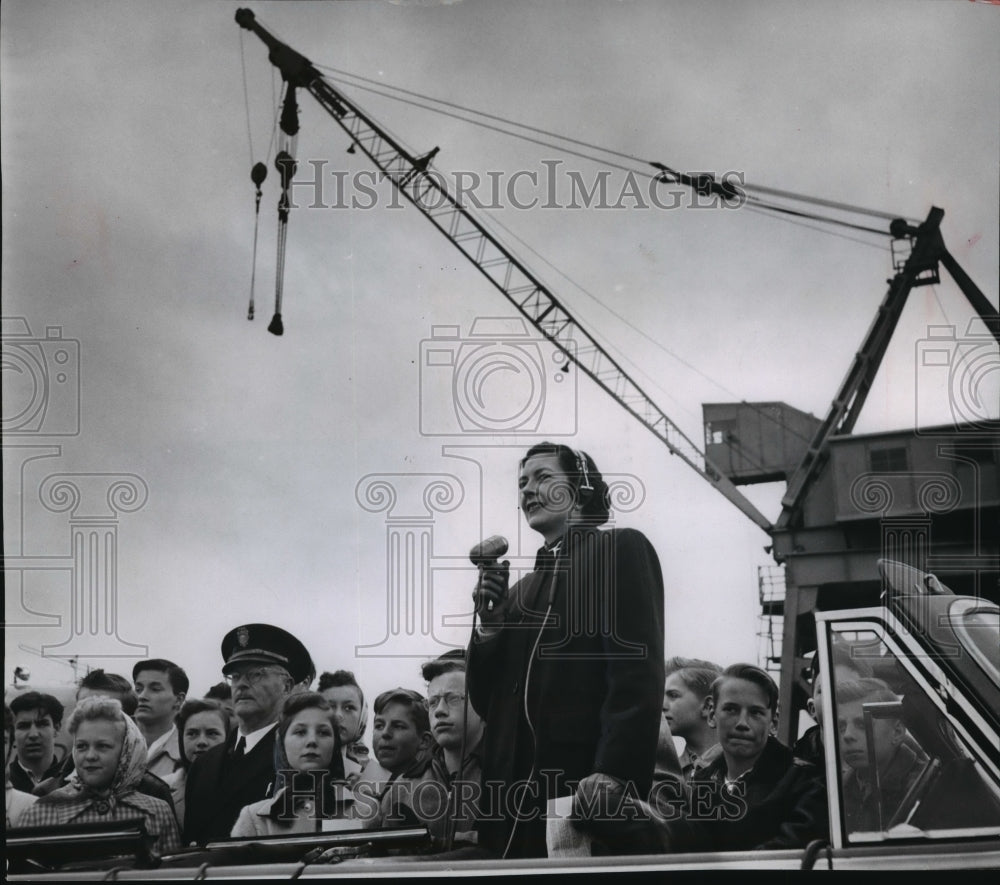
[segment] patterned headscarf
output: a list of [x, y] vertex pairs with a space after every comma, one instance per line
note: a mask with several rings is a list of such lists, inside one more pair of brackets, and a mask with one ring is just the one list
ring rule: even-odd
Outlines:
[[147, 758], [146, 742], [134, 721], [122, 713], [119, 702], [103, 697], [84, 698], [78, 705], [78, 709], [85, 711], [87, 707], [98, 706], [104, 707], [98, 719], [124, 725], [123, 743], [115, 774], [110, 786], [109, 796], [99, 793], [76, 779], [66, 786], [42, 798], [58, 805], [58, 823], [67, 823], [89, 807], [99, 802], [106, 803], [111, 809], [134, 793], [146, 770]]

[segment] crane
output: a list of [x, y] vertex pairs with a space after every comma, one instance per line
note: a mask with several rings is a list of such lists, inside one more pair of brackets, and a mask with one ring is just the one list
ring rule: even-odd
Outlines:
[[[269, 59], [278, 68], [287, 86], [281, 125], [286, 137], [297, 133], [295, 89], [307, 90], [350, 137], [353, 147], [360, 149], [393, 184], [399, 193], [447, 237], [505, 298], [549, 341], [559, 348], [569, 364], [573, 363], [667, 446], [668, 450], [694, 470], [766, 532], [772, 522], [707, 458], [702, 450], [659, 407], [624, 369], [577, 321], [556, 295], [465, 208], [450, 192], [440, 176], [429, 175], [427, 169], [438, 148], [415, 158], [354, 102], [330, 84], [307, 58], [277, 39], [257, 22], [252, 10], [240, 8], [234, 17], [240, 26], [256, 34], [269, 49]], [[291, 157], [279, 155], [278, 161], [282, 176], [281, 237], [287, 223], [287, 193]], [[271, 325], [281, 329], [279, 312]], [[282, 267], [279, 248], [279, 275]]]
[[[285, 145], [297, 132], [295, 89], [306, 89], [351, 139], [350, 153], [360, 149], [409, 203], [421, 212], [547, 340], [561, 349], [567, 363], [573, 363], [680, 458], [772, 538], [771, 551], [777, 563], [787, 565], [780, 685], [783, 739], [789, 743], [803, 697], [795, 675], [801, 671], [800, 656], [809, 640], [802, 621], [815, 607], [815, 572], [806, 580], [801, 573], [805, 557], [832, 553], [827, 540], [814, 540], [803, 520], [803, 505], [822, 477], [834, 437], [852, 432], [912, 288], [939, 282], [939, 265], [944, 265], [994, 339], [1000, 341], [998, 311], [947, 251], [939, 230], [944, 211], [934, 206], [923, 223], [916, 224], [900, 217], [890, 222], [895, 273], [884, 298], [823, 422], [819, 422], [797, 465], [786, 473], [787, 487], [778, 519], [772, 524], [730, 479], [659, 407], [573, 316], [564, 304], [450, 193], [441, 176], [427, 174], [428, 166], [440, 148], [414, 157], [353, 101], [329, 83], [309, 60], [264, 30], [248, 8], [236, 12], [236, 23], [260, 37], [287, 86], [281, 124]], [[712, 193], [727, 201], [743, 195], [705, 176], [686, 176], [660, 163], [651, 164], [666, 182], [686, 184], [702, 194]], [[287, 149], [276, 160], [282, 179], [277, 293], [280, 297], [284, 229], [288, 218], [287, 192], [295, 164]], [[281, 334], [280, 313], [276, 313], [270, 331]], [[799, 216], [798, 210], [764, 207]], [[838, 208], [850, 208], [826, 201], [812, 201]], [[796, 196], [771, 190], [783, 197]]]

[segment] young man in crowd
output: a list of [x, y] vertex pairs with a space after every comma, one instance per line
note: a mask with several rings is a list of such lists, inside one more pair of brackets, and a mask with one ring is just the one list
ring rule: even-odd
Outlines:
[[718, 758], [722, 751], [718, 741], [715, 728], [709, 725], [711, 686], [723, 669], [716, 664], [693, 658], [673, 657], [666, 662], [666, 677], [663, 706], [663, 715], [672, 735], [682, 737], [685, 741], [684, 752], [679, 756], [680, 772], [685, 779], [689, 779], [700, 770], [710, 765]]
[[95, 696], [113, 697], [121, 703], [123, 711], [128, 717], [134, 717], [139, 703], [131, 682], [123, 676], [115, 673], [108, 673], [102, 669], [96, 669], [89, 672], [80, 680], [75, 698], [78, 702], [86, 697]]
[[684, 817], [666, 824], [664, 849], [675, 852], [803, 847], [827, 832], [826, 792], [821, 773], [814, 765], [793, 758], [791, 751], [770, 734], [778, 716], [778, 688], [767, 672], [747, 663], [729, 666], [712, 685], [709, 724], [715, 728], [723, 754], [691, 779], [692, 799]]
[[[809, 672], [811, 696], [807, 703], [807, 711], [816, 724], [808, 729], [798, 740], [793, 747], [793, 753], [796, 757], [817, 765], [821, 770], [825, 770], [822, 718], [822, 681], [819, 677], [819, 657], [817, 652], [812, 659]], [[831, 648], [831, 659], [834, 675], [834, 686], [846, 682], [871, 677], [872, 669], [864, 658], [852, 656], [850, 648], [835, 642]]]
[[381, 789], [371, 784], [358, 784], [355, 788], [358, 813], [365, 828], [397, 827], [425, 823], [436, 838], [443, 839], [446, 832], [446, 807], [443, 803], [444, 787], [436, 780], [431, 767], [433, 742], [425, 698], [417, 692], [401, 687], [381, 693], [374, 702], [373, 737], [373, 751], [377, 760], [390, 774], [390, 779]]
[[147, 770], [162, 778], [174, 772], [182, 766], [180, 754], [178, 733], [174, 720], [187, 694], [189, 681], [184, 670], [172, 662], [164, 659], [153, 659], [136, 663], [132, 672], [135, 691], [138, 699], [138, 704], [134, 718], [147, 744]]
[[8, 767], [9, 780], [14, 789], [31, 794], [39, 784], [58, 775], [63, 761], [55, 757], [55, 737], [61, 726], [64, 709], [62, 705], [54, 696], [34, 691], [29, 691], [14, 698], [10, 705], [13, 716], [13, 738], [16, 752]]
[[[887, 828], [911, 786], [921, 773], [928, 757], [919, 755], [907, 738], [907, 730], [898, 715], [871, 716], [872, 746], [868, 745], [864, 719], [864, 705], [881, 703], [896, 704], [900, 699], [884, 682], [873, 677], [839, 684], [836, 691], [838, 728], [841, 754], [845, 767], [843, 778], [844, 813], [848, 831], [878, 831]], [[872, 767], [873, 758], [878, 773]]]
[[[23, 815], [38, 799], [30, 793], [16, 788], [12, 784], [10, 777], [10, 767], [5, 770], [5, 827], [10, 829], [18, 826]], [[5, 705], [4, 712], [4, 738], [5, 758], [9, 757], [13, 746], [14, 736], [14, 716], [9, 706]]]
[[184, 842], [201, 844], [228, 838], [241, 809], [266, 797], [275, 779], [274, 762], [274, 738], [282, 704], [295, 686], [309, 678], [313, 664], [308, 652], [298, 639], [283, 629], [269, 624], [249, 624], [232, 629], [222, 640], [223, 673], [232, 687], [234, 707], [238, 727], [230, 741], [214, 747], [195, 759], [188, 772], [185, 797]]
[[432, 770], [436, 780], [448, 787], [451, 834], [464, 842], [476, 842], [475, 826], [482, 789], [481, 755], [485, 723], [467, 700], [465, 650], [456, 649], [422, 665], [421, 672], [428, 685], [428, 708], [431, 729], [436, 745], [432, 761]]

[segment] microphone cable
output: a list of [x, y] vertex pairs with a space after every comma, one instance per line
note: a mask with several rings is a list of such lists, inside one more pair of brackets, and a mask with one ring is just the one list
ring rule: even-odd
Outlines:
[[511, 831], [501, 859], [506, 859], [511, 848], [517, 827], [521, 820], [522, 808], [525, 793], [537, 774], [536, 767], [537, 736], [528, 707], [528, 698], [532, 668], [544, 630], [547, 625], [553, 607], [559, 574], [557, 553], [556, 561], [549, 587], [547, 607], [530, 655], [524, 681], [523, 708], [525, 717], [531, 737], [532, 745], [532, 766], [524, 790], [518, 799]]

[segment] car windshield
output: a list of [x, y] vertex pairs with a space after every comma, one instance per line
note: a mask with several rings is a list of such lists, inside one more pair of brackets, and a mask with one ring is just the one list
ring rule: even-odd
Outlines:
[[[969, 832], [1000, 829], [1000, 783], [971, 735], [949, 718], [930, 689], [894, 645], [875, 630], [836, 631], [831, 646], [835, 666], [833, 696], [836, 731], [836, 768], [840, 773], [839, 795], [844, 833], [849, 842], [868, 842], [965, 830]], [[956, 613], [965, 629], [957, 631], [985, 661], [989, 660], [985, 642], [998, 643], [995, 611], [975, 608], [975, 600], [969, 609]]]

